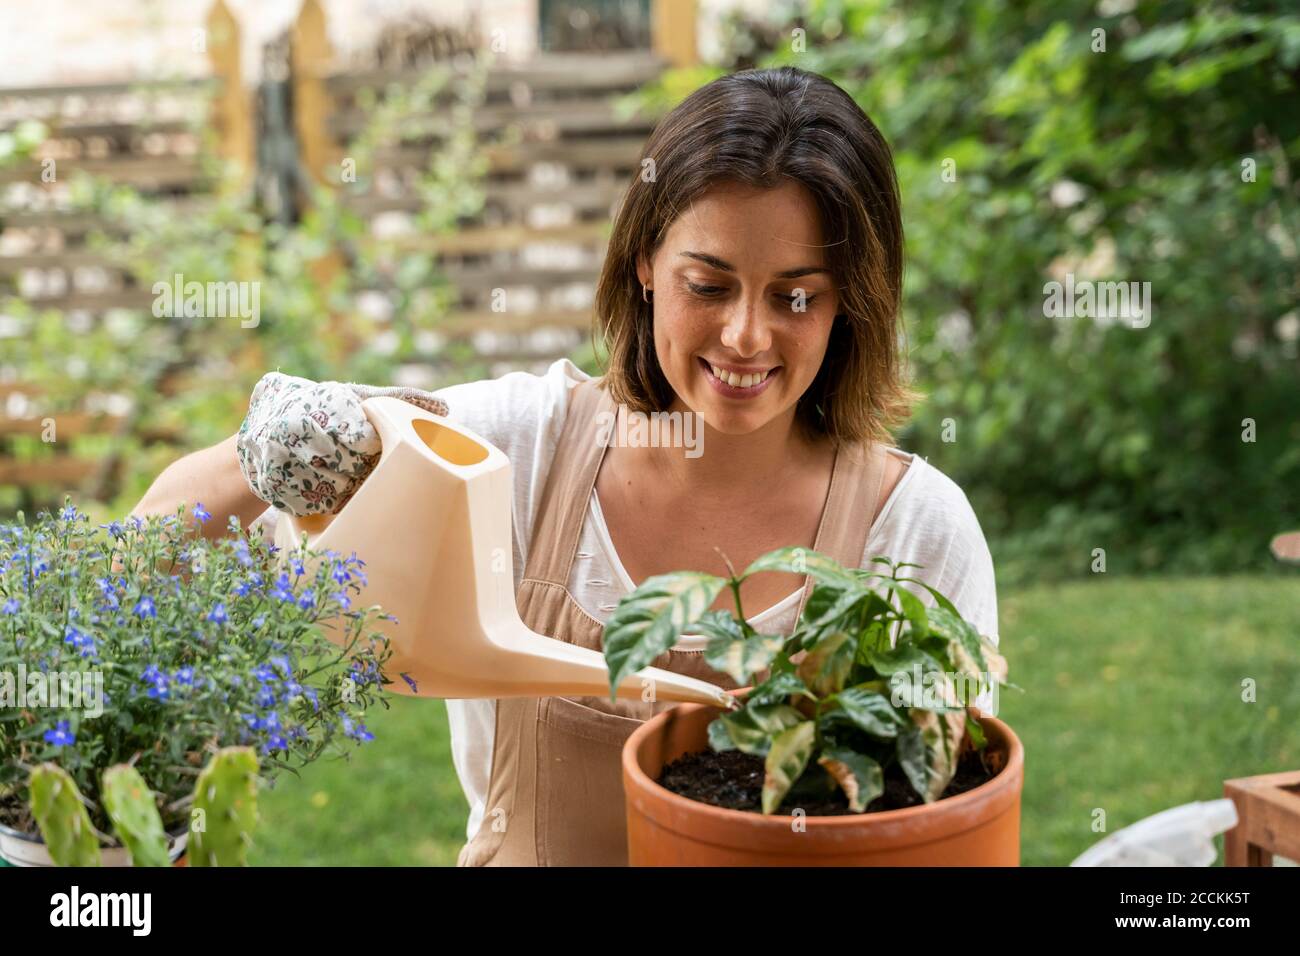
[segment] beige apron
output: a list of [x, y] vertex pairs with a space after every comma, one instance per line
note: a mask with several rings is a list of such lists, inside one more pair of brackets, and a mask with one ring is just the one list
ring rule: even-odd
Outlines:
[[[604, 696], [498, 699], [490, 783], [482, 824], [458, 856], [458, 866], [610, 866], [627, 864], [625, 808], [621, 774], [621, 747], [642, 721], [674, 705], [672, 701], [611, 700]], [[584, 611], [568, 591], [571, 570], [605, 447], [598, 440], [598, 413], [617, 411], [607, 392], [593, 378], [571, 388], [570, 406], [543, 494], [516, 603], [523, 620], [532, 631], [598, 651], [602, 648], [603, 624]], [[860, 445], [837, 452], [827, 498], [813, 548], [852, 568], [860, 565], [883, 478], [884, 451], [878, 447], [868, 463]], [[734, 689], [735, 681], [705, 664], [702, 651], [669, 649], [652, 664]], [[813, 586], [806, 580], [800, 604], [800, 614]]]

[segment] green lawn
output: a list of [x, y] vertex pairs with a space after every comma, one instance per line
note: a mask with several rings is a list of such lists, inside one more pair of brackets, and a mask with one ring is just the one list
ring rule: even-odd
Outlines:
[[[1022, 827], [1022, 858], [1025, 865], [1065, 864], [1103, 835], [1093, 831], [1094, 810], [1105, 810], [1107, 833], [1177, 803], [1220, 797], [1224, 778], [1300, 768], [1300, 576], [1122, 580], [1100, 577], [1092, 581], [1003, 592], [1001, 596], [1002, 649], [1023, 692], [1003, 692], [999, 713], [1021, 735], [1027, 754]], [[263, 796], [262, 821], [252, 862], [262, 865], [323, 864], [454, 865], [468, 811], [451, 763], [445, 706], [441, 701], [399, 699], [368, 723], [377, 737], [348, 760], [313, 766], [299, 778], [287, 777]], [[1256, 703], [1241, 701], [1245, 678], [1255, 681]]]

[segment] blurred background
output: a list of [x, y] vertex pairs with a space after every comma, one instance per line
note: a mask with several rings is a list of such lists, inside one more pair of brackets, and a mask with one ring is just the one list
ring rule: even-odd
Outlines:
[[[235, 432], [256, 379], [271, 368], [311, 378], [434, 387], [547, 365], [561, 355], [598, 374], [591, 305], [611, 217], [657, 119], [695, 88], [728, 71], [788, 63], [829, 76], [857, 99], [894, 147], [907, 231], [905, 310], [911, 368], [926, 398], [897, 442], [943, 470], [967, 491], [992, 547], [999, 583], [1002, 649], [1024, 694], [1005, 693], [1001, 711], [1027, 745], [1023, 862], [1064, 864], [1100, 837], [1095, 810], [1107, 811], [1107, 832], [1176, 803], [1221, 796], [1225, 778], [1300, 768], [1300, 572], [1270, 554], [1271, 539], [1300, 525], [1300, 14], [1292, 3], [984, 0], [426, 0], [81, 0], [74, 12], [34, 0], [0, 0], [0, 520], [61, 501], [66, 493], [101, 520], [126, 513], [166, 463]], [[373, 725], [378, 739], [348, 765], [315, 765], [271, 794], [255, 857], [259, 863], [454, 863], [468, 812], [451, 765], [443, 705], [401, 699]], [[1049, 314], [1046, 284], [1149, 282], [1149, 322]], [[191, 301], [190, 282], [226, 298]]]

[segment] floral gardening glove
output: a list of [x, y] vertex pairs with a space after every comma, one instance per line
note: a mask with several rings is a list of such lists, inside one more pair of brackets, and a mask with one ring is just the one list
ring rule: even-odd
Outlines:
[[320, 382], [273, 372], [264, 375], [254, 388], [246, 417], [239, 430], [236, 449], [244, 478], [255, 495], [277, 509], [299, 516], [337, 513], [378, 463], [381, 450], [379, 435], [362, 410], [362, 401], [379, 395], [399, 398], [440, 416], [448, 416], [448, 405], [428, 391], [402, 387], [378, 387], [329, 381]]

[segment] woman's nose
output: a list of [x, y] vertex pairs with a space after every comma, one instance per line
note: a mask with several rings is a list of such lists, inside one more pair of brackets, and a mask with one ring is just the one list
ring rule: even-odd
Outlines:
[[771, 335], [767, 320], [759, 303], [742, 299], [728, 312], [722, 331], [721, 338], [722, 344], [742, 358], [747, 358], [764, 351], [770, 347]]

